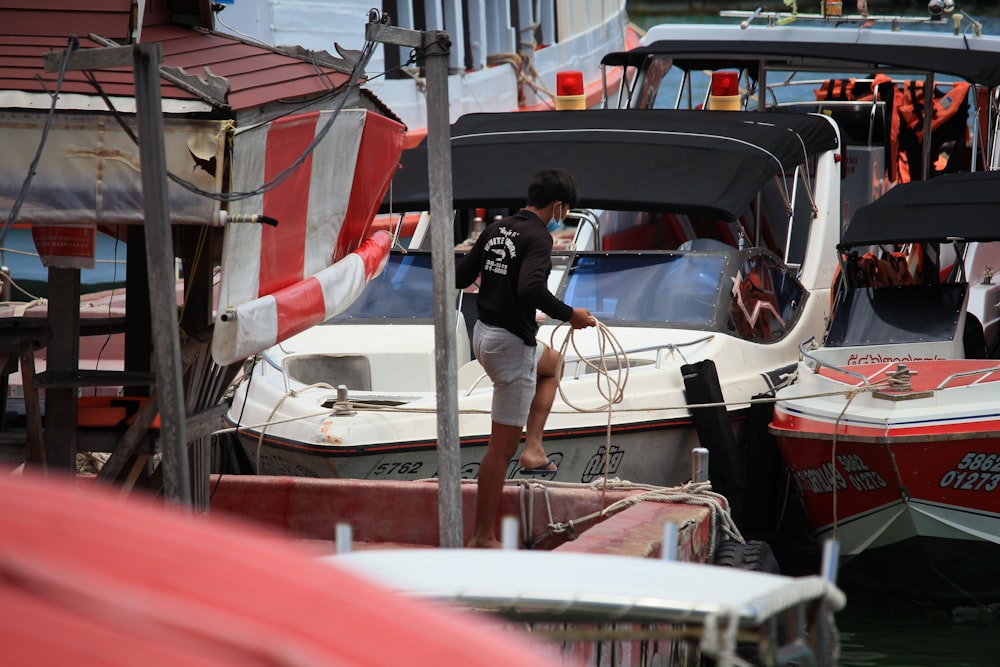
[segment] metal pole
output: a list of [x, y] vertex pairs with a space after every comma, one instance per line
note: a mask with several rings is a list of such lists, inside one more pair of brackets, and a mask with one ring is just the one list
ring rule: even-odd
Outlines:
[[518, 550], [518, 534], [520, 527], [519, 520], [514, 516], [504, 516], [501, 522], [501, 540], [502, 548], [508, 550]]
[[839, 563], [839, 556], [840, 550], [838, 541], [834, 539], [826, 539], [823, 544], [820, 576], [831, 583], [836, 585]]
[[437, 445], [439, 465], [439, 512], [441, 548], [456, 548], [463, 547], [461, 497], [461, 466], [458, 429], [456, 335], [455, 329], [453, 197], [451, 176], [450, 119], [448, 98], [449, 38], [444, 31], [428, 31], [423, 34], [426, 80], [428, 176], [430, 193], [431, 238], [434, 305], [437, 410]]
[[142, 43], [133, 47], [133, 59], [146, 236], [146, 250], [152, 332], [154, 343], [153, 355], [161, 417], [160, 441], [163, 457], [164, 494], [167, 499], [184, 506], [191, 505], [191, 486], [189, 476], [179, 340], [173, 247], [168, 200], [164, 142], [164, 131], [159, 74], [161, 51], [159, 43]]
[[436, 371], [440, 546], [446, 548], [462, 547], [461, 468], [458, 434], [456, 335], [455, 331], [453, 198], [452, 194], [448, 81], [450, 38], [445, 31], [412, 31], [388, 25], [388, 16], [382, 15], [381, 21], [376, 21], [378, 14], [374, 12], [366, 29], [366, 38], [373, 41], [420, 49], [424, 57], [427, 115], [428, 184], [431, 195], [430, 205], [433, 297]]
[[668, 561], [677, 561], [677, 553], [679, 529], [677, 524], [673, 522], [665, 522], [663, 529], [661, 545], [661, 559]]
[[335, 527], [335, 537], [336, 553], [340, 554], [349, 553], [353, 550], [353, 530], [351, 524], [342, 522], [338, 522]]
[[709, 481], [709, 450], [704, 447], [697, 447], [692, 449], [692, 476], [691, 481], [697, 483]]

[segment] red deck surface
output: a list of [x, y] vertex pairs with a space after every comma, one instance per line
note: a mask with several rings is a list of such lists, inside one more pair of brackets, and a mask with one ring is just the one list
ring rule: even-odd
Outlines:
[[[933, 389], [951, 375], [984, 369], [996, 368], [1000, 369], [1000, 361], [989, 359], [983, 360], [923, 360], [853, 365], [846, 367], [853, 372], [866, 376], [871, 383], [884, 382], [890, 374], [897, 370], [899, 364], [905, 365], [909, 370], [910, 391], [924, 391]], [[980, 382], [1000, 382], [1000, 370], [989, 373], [982, 373], [953, 379], [948, 383], [948, 387], [964, 386]], [[821, 375], [849, 384], [860, 384], [857, 378], [823, 366], [820, 370]]]
[[[424, 546], [433, 548], [440, 544], [438, 486], [436, 482], [383, 481], [257, 476], [222, 476], [212, 480], [211, 511], [271, 527], [294, 539], [309, 541], [316, 548], [332, 551], [336, 524], [345, 522], [352, 526], [352, 539], [356, 549]], [[642, 488], [611, 490], [605, 493], [591, 487], [533, 485], [530, 491], [516, 485], [506, 485], [500, 514], [526, 519], [531, 537], [538, 538], [535, 548], [641, 557], [660, 557], [664, 524], [669, 521], [683, 527], [679, 534], [678, 560], [694, 562], [710, 561], [711, 513], [707, 506], [647, 500], [594, 517], [617, 502], [644, 492]], [[476, 483], [462, 484], [463, 535], [470, 536], [473, 530]], [[574, 525], [569, 531], [550, 534], [549, 523]]]

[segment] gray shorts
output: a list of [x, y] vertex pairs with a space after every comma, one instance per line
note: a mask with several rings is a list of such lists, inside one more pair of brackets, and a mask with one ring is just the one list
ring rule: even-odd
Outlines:
[[527, 346], [522, 339], [503, 328], [492, 326], [477, 320], [474, 330], [473, 347], [476, 357], [492, 381], [494, 389], [492, 404], [492, 420], [502, 424], [523, 427], [526, 423], [532, 401], [535, 393], [538, 362], [544, 349], [542, 345]]

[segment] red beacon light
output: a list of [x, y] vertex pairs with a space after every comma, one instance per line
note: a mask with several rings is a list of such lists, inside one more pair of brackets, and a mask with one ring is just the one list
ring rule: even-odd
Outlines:
[[586, 110], [586, 97], [584, 92], [583, 75], [581, 71], [562, 71], [557, 73], [556, 82], [556, 96], [555, 101], [557, 110]]
[[735, 71], [720, 70], [712, 73], [712, 77], [709, 101], [709, 110], [739, 111], [741, 107], [741, 103], [739, 87], [739, 73]]

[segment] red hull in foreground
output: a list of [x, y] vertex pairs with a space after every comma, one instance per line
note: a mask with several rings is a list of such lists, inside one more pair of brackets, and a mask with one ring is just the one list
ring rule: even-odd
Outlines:
[[301, 667], [412, 665], [531, 665], [540, 667], [560, 664], [541, 647], [488, 621], [395, 594], [338, 567], [318, 562], [310, 551], [220, 517], [195, 519], [171, 508], [154, 507], [137, 495], [124, 500], [111, 490], [93, 487], [93, 482], [0, 475], [0, 636], [6, 665], [207, 666], [295, 665]]

